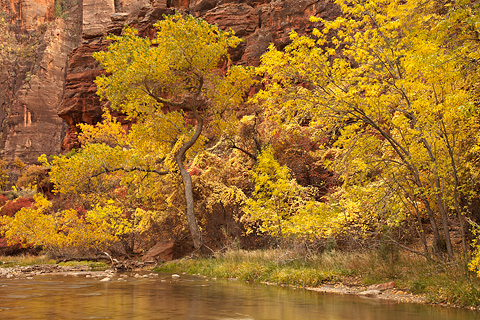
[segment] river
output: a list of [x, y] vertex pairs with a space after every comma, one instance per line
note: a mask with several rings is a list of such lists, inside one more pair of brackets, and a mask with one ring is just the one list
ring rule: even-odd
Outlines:
[[177, 281], [168, 275], [151, 276], [147, 278], [121, 277], [115, 275], [111, 281], [103, 281], [94, 277], [49, 274], [36, 276], [32, 278], [0, 279], [0, 319], [5, 320], [27, 319], [50, 320], [60, 319], [65, 320], [83, 319], [144, 320], [166, 319], [185, 320], [207, 319], [218, 320], [253, 320], [304, 320], [308, 319], [337, 320], [463, 320], [480, 319], [480, 313], [467, 310], [390, 302], [354, 296], [327, 294], [289, 288], [251, 284], [247, 284], [237, 281], [210, 280], [197, 277], [181, 276]]

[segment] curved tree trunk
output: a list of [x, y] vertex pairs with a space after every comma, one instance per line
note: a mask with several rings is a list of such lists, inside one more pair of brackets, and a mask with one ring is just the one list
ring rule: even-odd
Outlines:
[[177, 164], [181, 174], [184, 184], [186, 203], [186, 214], [189, 227], [193, 240], [194, 246], [196, 250], [202, 250], [204, 245], [201, 233], [199, 228], [197, 222], [195, 215], [195, 204], [193, 194], [193, 186], [191, 177], [189, 172], [185, 168], [183, 164], [183, 159], [186, 153], [195, 143], [198, 139], [202, 131], [203, 127], [203, 119], [194, 111], [195, 118], [197, 121], [197, 125], [194, 134], [191, 139], [186, 142], [179, 150], [175, 157], [176, 164]]

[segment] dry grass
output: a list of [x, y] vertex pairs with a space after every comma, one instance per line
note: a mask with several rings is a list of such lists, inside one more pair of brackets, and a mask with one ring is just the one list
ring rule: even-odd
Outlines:
[[460, 306], [480, 307], [480, 280], [466, 268], [466, 263], [460, 262], [455, 264], [441, 265], [430, 262], [421, 257], [405, 253], [388, 256], [380, 254], [376, 251], [366, 252], [351, 252], [331, 251], [313, 255], [307, 255], [290, 250], [271, 249], [250, 251], [240, 250], [234, 250], [216, 254], [214, 258], [202, 259], [185, 259], [172, 262], [163, 265], [156, 271], [169, 272], [183, 272], [223, 278], [235, 278], [248, 281], [269, 282], [298, 286], [317, 286], [323, 283], [339, 283], [367, 286], [371, 284], [395, 281], [398, 288], [408, 292], [425, 295], [428, 301], [434, 303], [443, 303]]
[[6, 267], [23, 266], [36, 265], [55, 264], [56, 261], [50, 258], [46, 255], [40, 255], [36, 256], [32, 255], [20, 255], [18, 256], [0, 256], [0, 267]]

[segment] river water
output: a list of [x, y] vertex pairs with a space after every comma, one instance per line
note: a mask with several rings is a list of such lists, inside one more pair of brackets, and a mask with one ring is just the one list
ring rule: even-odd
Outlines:
[[333, 320], [465, 320], [480, 319], [480, 312], [412, 304], [395, 303], [360, 297], [329, 294], [271, 286], [248, 284], [237, 281], [208, 280], [203, 278], [183, 276], [176, 281], [169, 275], [161, 275], [157, 277], [141, 278], [128, 277], [121, 280], [115, 275], [110, 282], [102, 282], [95, 277], [55, 275], [38, 275], [31, 279], [0, 279], [0, 319], [5, 320], [27, 319], [50, 320], [90, 319], [139, 320], [171, 319], [182, 320], [210, 319], [215, 320], [253, 320], [308, 320], [312, 319]]

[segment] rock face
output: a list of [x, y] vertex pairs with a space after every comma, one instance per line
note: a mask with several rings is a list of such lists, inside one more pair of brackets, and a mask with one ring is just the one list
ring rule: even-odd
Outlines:
[[70, 8], [69, 15], [62, 18], [54, 18], [54, 0], [26, 0], [22, 1], [2, 1], [2, 9], [9, 14], [10, 20], [17, 36], [18, 48], [16, 59], [12, 63], [7, 82], [11, 84], [8, 88], [10, 92], [7, 98], [2, 100], [2, 120], [0, 145], [4, 157], [11, 160], [17, 157], [28, 163], [35, 163], [39, 155], [43, 153], [51, 154], [60, 152], [60, 147], [66, 127], [62, 119], [58, 117], [57, 108], [62, 100], [65, 81], [66, 66], [68, 55], [79, 43], [77, 17], [79, 13], [78, 6]]
[[232, 29], [245, 40], [231, 55], [235, 63], [247, 65], [258, 65], [261, 56], [272, 42], [281, 49], [288, 43], [291, 30], [304, 34], [309, 32], [316, 26], [307, 20], [311, 16], [333, 19], [340, 13], [337, 7], [328, 0], [250, 0], [244, 1], [222, 0], [60, 0], [0, 0], [2, 11], [8, 14], [17, 35], [25, 35], [42, 44], [34, 46], [35, 55], [18, 62], [4, 94], [0, 97], [2, 129], [0, 144], [4, 156], [8, 159], [19, 157], [26, 162], [33, 163], [41, 153], [51, 154], [69, 150], [78, 146], [76, 125], [80, 123], [95, 123], [101, 120], [102, 104], [96, 95], [96, 88], [93, 80], [103, 72], [92, 56], [93, 52], [106, 49], [108, 43], [103, 37], [109, 33], [120, 34], [124, 25], [129, 24], [139, 29], [141, 35], [154, 35], [153, 23], [161, 19], [163, 14], [170, 14], [176, 11], [191, 14], [217, 24], [223, 29]]
[[246, 65], [259, 65], [260, 57], [271, 43], [282, 49], [288, 43], [290, 31], [294, 30], [301, 34], [310, 33], [316, 26], [308, 20], [311, 15], [327, 19], [332, 19], [338, 16], [340, 12], [337, 7], [328, 0], [250, 0], [244, 1], [222, 0], [157, 0], [147, 4], [140, 3], [135, 4], [124, 2], [120, 8], [129, 8], [129, 12], [124, 14], [119, 13], [119, 5], [115, 6], [115, 13], [111, 5], [104, 5], [105, 17], [110, 11], [111, 22], [103, 27], [103, 31], [95, 29], [95, 32], [83, 32], [83, 44], [75, 49], [70, 56], [67, 73], [66, 88], [64, 99], [59, 109], [59, 114], [69, 126], [66, 137], [62, 146], [63, 151], [78, 147], [76, 124], [83, 122], [92, 124], [101, 120], [101, 111], [102, 105], [95, 93], [96, 88], [92, 80], [103, 72], [91, 56], [94, 51], [106, 49], [107, 43], [99, 35], [105, 32], [119, 34], [125, 24], [131, 25], [137, 28], [141, 35], [154, 35], [153, 23], [162, 18], [162, 14], [171, 14], [175, 10], [202, 18], [210, 23], [219, 25], [222, 29], [235, 31], [236, 35], [246, 40], [232, 54], [232, 58], [235, 63]]
[[47, 44], [44, 51], [36, 62], [29, 77], [16, 93], [8, 119], [8, 127], [7, 136], [4, 147], [5, 155], [8, 158], [18, 157], [27, 162], [35, 162], [39, 155], [43, 153], [53, 153], [58, 152], [65, 130], [62, 119], [58, 117], [56, 108], [61, 102], [65, 80], [67, 53], [73, 49], [73, 43], [64, 20], [58, 19], [53, 22], [44, 35], [44, 39]]
[[247, 39], [238, 62], [242, 64], [258, 65], [260, 57], [272, 42], [278, 48], [282, 48], [288, 44], [290, 31], [294, 30], [301, 34], [305, 34], [312, 31], [315, 25], [309, 22], [311, 15], [327, 19], [336, 17], [339, 13], [337, 7], [327, 0], [295, 0], [277, 1], [273, 0], [225, 1], [198, 0], [193, 2], [190, 7], [195, 15], [203, 18], [210, 23], [215, 23], [225, 29], [231, 28], [238, 36]]

